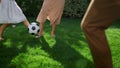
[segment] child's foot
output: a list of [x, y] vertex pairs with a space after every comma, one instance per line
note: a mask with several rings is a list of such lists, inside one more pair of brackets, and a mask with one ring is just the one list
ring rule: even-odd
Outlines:
[[35, 37], [35, 38], [39, 38], [44, 35], [43, 34], [43, 33], [39, 33], [41, 34], [37, 34]]
[[4, 40], [4, 38], [0, 37], [0, 41]]
[[15, 28], [17, 26], [14, 24], [12, 24], [12, 27]]
[[57, 36], [55, 34], [51, 34], [51, 37], [54, 38]]
[[57, 37], [55, 35], [55, 32], [53, 31], [51, 31], [51, 37], [53, 38]]

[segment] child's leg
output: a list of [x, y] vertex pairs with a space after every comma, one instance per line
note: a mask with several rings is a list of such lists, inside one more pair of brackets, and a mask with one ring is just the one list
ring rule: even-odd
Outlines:
[[44, 27], [44, 22], [41, 22], [39, 28], [40, 26], [40, 31], [38, 33], [36, 37], [37, 38], [41, 36], [42, 36]]
[[2, 24], [0, 28], [0, 40], [3, 40], [2, 35], [3, 31], [4, 31], [8, 24]]
[[41, 35], [43, 34], [44, 25], [45, 24], [41, 22], [40, 25], [40, 30], [38, 34]]
[[55, 32], [56, 24], [54, 23], [53, 22], [52, 27], [51, 36], [54, 37], [55, 37]]
[[29, 24], [29, 21], [26, 19], [27, 20], [23, 21], [24, 24], [27, 28]]

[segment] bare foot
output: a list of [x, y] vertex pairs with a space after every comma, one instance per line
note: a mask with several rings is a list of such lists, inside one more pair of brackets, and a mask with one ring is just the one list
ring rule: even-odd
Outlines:
[[35, 37], [35, 38], [39, 38], [44, 35], [43, 34], [43, 33], [38, 33]]
[[51, 33], [51, 37], [55, 38], [56, 37], [54, 33]]
[[0, 41], [4, 40], [4, 38], [0, 37]]

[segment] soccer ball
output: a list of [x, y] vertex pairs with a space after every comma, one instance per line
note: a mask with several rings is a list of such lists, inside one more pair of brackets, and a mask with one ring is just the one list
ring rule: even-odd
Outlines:
[[36, 22], [32, 22], [28, 27], [28, 32], [33, 35], [36, 35], [39, 31], [40, 30], [39, 26]]

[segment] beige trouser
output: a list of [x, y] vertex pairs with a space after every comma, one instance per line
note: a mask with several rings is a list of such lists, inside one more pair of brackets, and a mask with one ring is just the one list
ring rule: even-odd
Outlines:
[[90, 47], [94, 62], [95, 66], [95, 68], [113, 68], [112, 61], [111, 53], [110, 50], [107, 39], [106, 40], [105, 29], [107, 28], [116, 20], [120, 18], [120, 0], [91, 0], [91, 1], [87, 10], [83, 18], [81, 25], [87, 39], [88, 43]]

